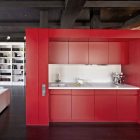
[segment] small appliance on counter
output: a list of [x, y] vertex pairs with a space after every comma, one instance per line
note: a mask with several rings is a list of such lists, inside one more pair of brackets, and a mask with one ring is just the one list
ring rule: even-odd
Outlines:
[[113, 72], [112, 74], [113, 84], [117, 85], [125, 83], [124, 82], [125, 75], [122, 73]]

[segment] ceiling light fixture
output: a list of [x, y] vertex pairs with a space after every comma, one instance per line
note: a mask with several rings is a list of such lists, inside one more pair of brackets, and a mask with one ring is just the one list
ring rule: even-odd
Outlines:
[[7, 40], [10, 40], [11, 37], [9, 36], [7, 36]]
[[24, 40], [26, 40], [26, 36], [24, 36]]

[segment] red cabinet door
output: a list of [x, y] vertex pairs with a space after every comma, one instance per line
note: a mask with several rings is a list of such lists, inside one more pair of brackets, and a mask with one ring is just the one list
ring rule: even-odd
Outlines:
[[121, 42], [121, 64], [129, 64], [129, 43], [127, 42]]
[[69, 63], [72, 64], [88, 64], [88, 42], [69, 42]]
[[117, 119], [117, 110], [116, 95], [116, 91], [114, 90], [95, 90], [95, 121], [110, 122], [115, 122]]
[[[27, 68], [26, 73], [27, 71], [26, 80], [26, 124], [29, 125], [48, 125], [49, 121], [48, 116], [48, 30], [42, 29], [27, 29], [26, 32], [26, 41], [27, 51], [26, 55], [27, 57], [27, 61], [26, 66]], [[43, 96], [42, 93], [42, 85], [45, 85], [44, 90], [46, 93], [47, 94]]]
[[49, 42], [49, 64], [68, 64], [68, 42]]
[[69, 90], [51, 90], [50, 93], [50, 121], [53, 122], [70, 122], [71, 120], [71, 91]]
[[121, 64], [121, 55], [122, 57], [121, 50], [121, 42], [109, 42], [109, 64]]
[[[47, 125], [49, 124], [49, 120], [48, 103], [49, 94], [48, 87], [48, 29], [39, 29], [39, 43], [38, 48], [39, 46], [38, 51], [38, 64], [39, 62], [38, 66], [39, 86], [38, 99], [39, 97], [38, 106], [39, 113], [38, 116], [38, 121], [39, 125]], [[43, 95], [43, 86], [45, 86], [44, 89], [46, 93], [47, 94]]]
[[117, 103], [118, 121], [127, 122], [136, 122], [138, 118], [137, 119], [138, 113], [138, 109], [137, 111], [138, 103], [138, 95], [136, 90], [118, 90], [117, 93], [118, 93], [117, 98]]
[[72, 121], [77, 122], [89, 122], [94, 120], [94, 99], [93, 90], [72, 90]]
[[33, 125], [38, 124], [38, 89], [39, 91], [38, 86], [38, 30], [36, 29], [27, 29], [26, 32], [26, 65], [26, 124], [29, 125]]
[[89, 64], [108, 64], [108, 42], [89, 42]]

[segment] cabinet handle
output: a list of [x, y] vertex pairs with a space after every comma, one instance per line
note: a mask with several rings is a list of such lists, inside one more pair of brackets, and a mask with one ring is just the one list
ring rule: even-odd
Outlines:
[[44, 84], [42, 84], [42, 96], [46, 96], [46, 85]]

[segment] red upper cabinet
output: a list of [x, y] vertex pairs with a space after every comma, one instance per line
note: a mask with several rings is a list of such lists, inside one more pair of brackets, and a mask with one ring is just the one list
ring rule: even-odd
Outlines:
[[54, 42], [49, 42], [49, 64], [68, 64], [68, 42], [56, 42], [52, 41]]
[[137, 90], [118, 90], [117, 93], [118, 94], [117, 97], [117, 101], [118, 117], [118, 121], [125, 122], [136, 122], [138, 118], [137, 115], [138, 117], [138, 112], [137, 108], [138, 104], [138, 95]]
[[50, 121], [53, 122], [70, 122], [71, 120], [71, 90], [50, 90], [50, 112], [49, 110], [50, 116]]
[[81, 122], [86, 122], [93, 121], [94, 119], [94, 91], [92, 90], [72, 90], [72, 121]]
[[117, 120], [117, 110], [116, 95], [116, 91], [114, 90], [95, 90], [95, 121], [100, 121], [104, 122], [106, 121], [113, 122]]
[[128, 64], [129, 58], [129, 51], [128, 53], [129, 47], [127, 42], [109, 42], [109, 64]]
[[109, 64], [121, 64], [121, 42], [109, 42]]
[[88, 64], [88, 42], [69, 42], [69, 63], [72, 64]]
[[129, 43], [127, 42], [121, 42], [121, 64], [129, 64]]
[[89, 64], [108, 64], [108, 54], [109, 56], [108, 51], [108, 42], [89, 42]]

